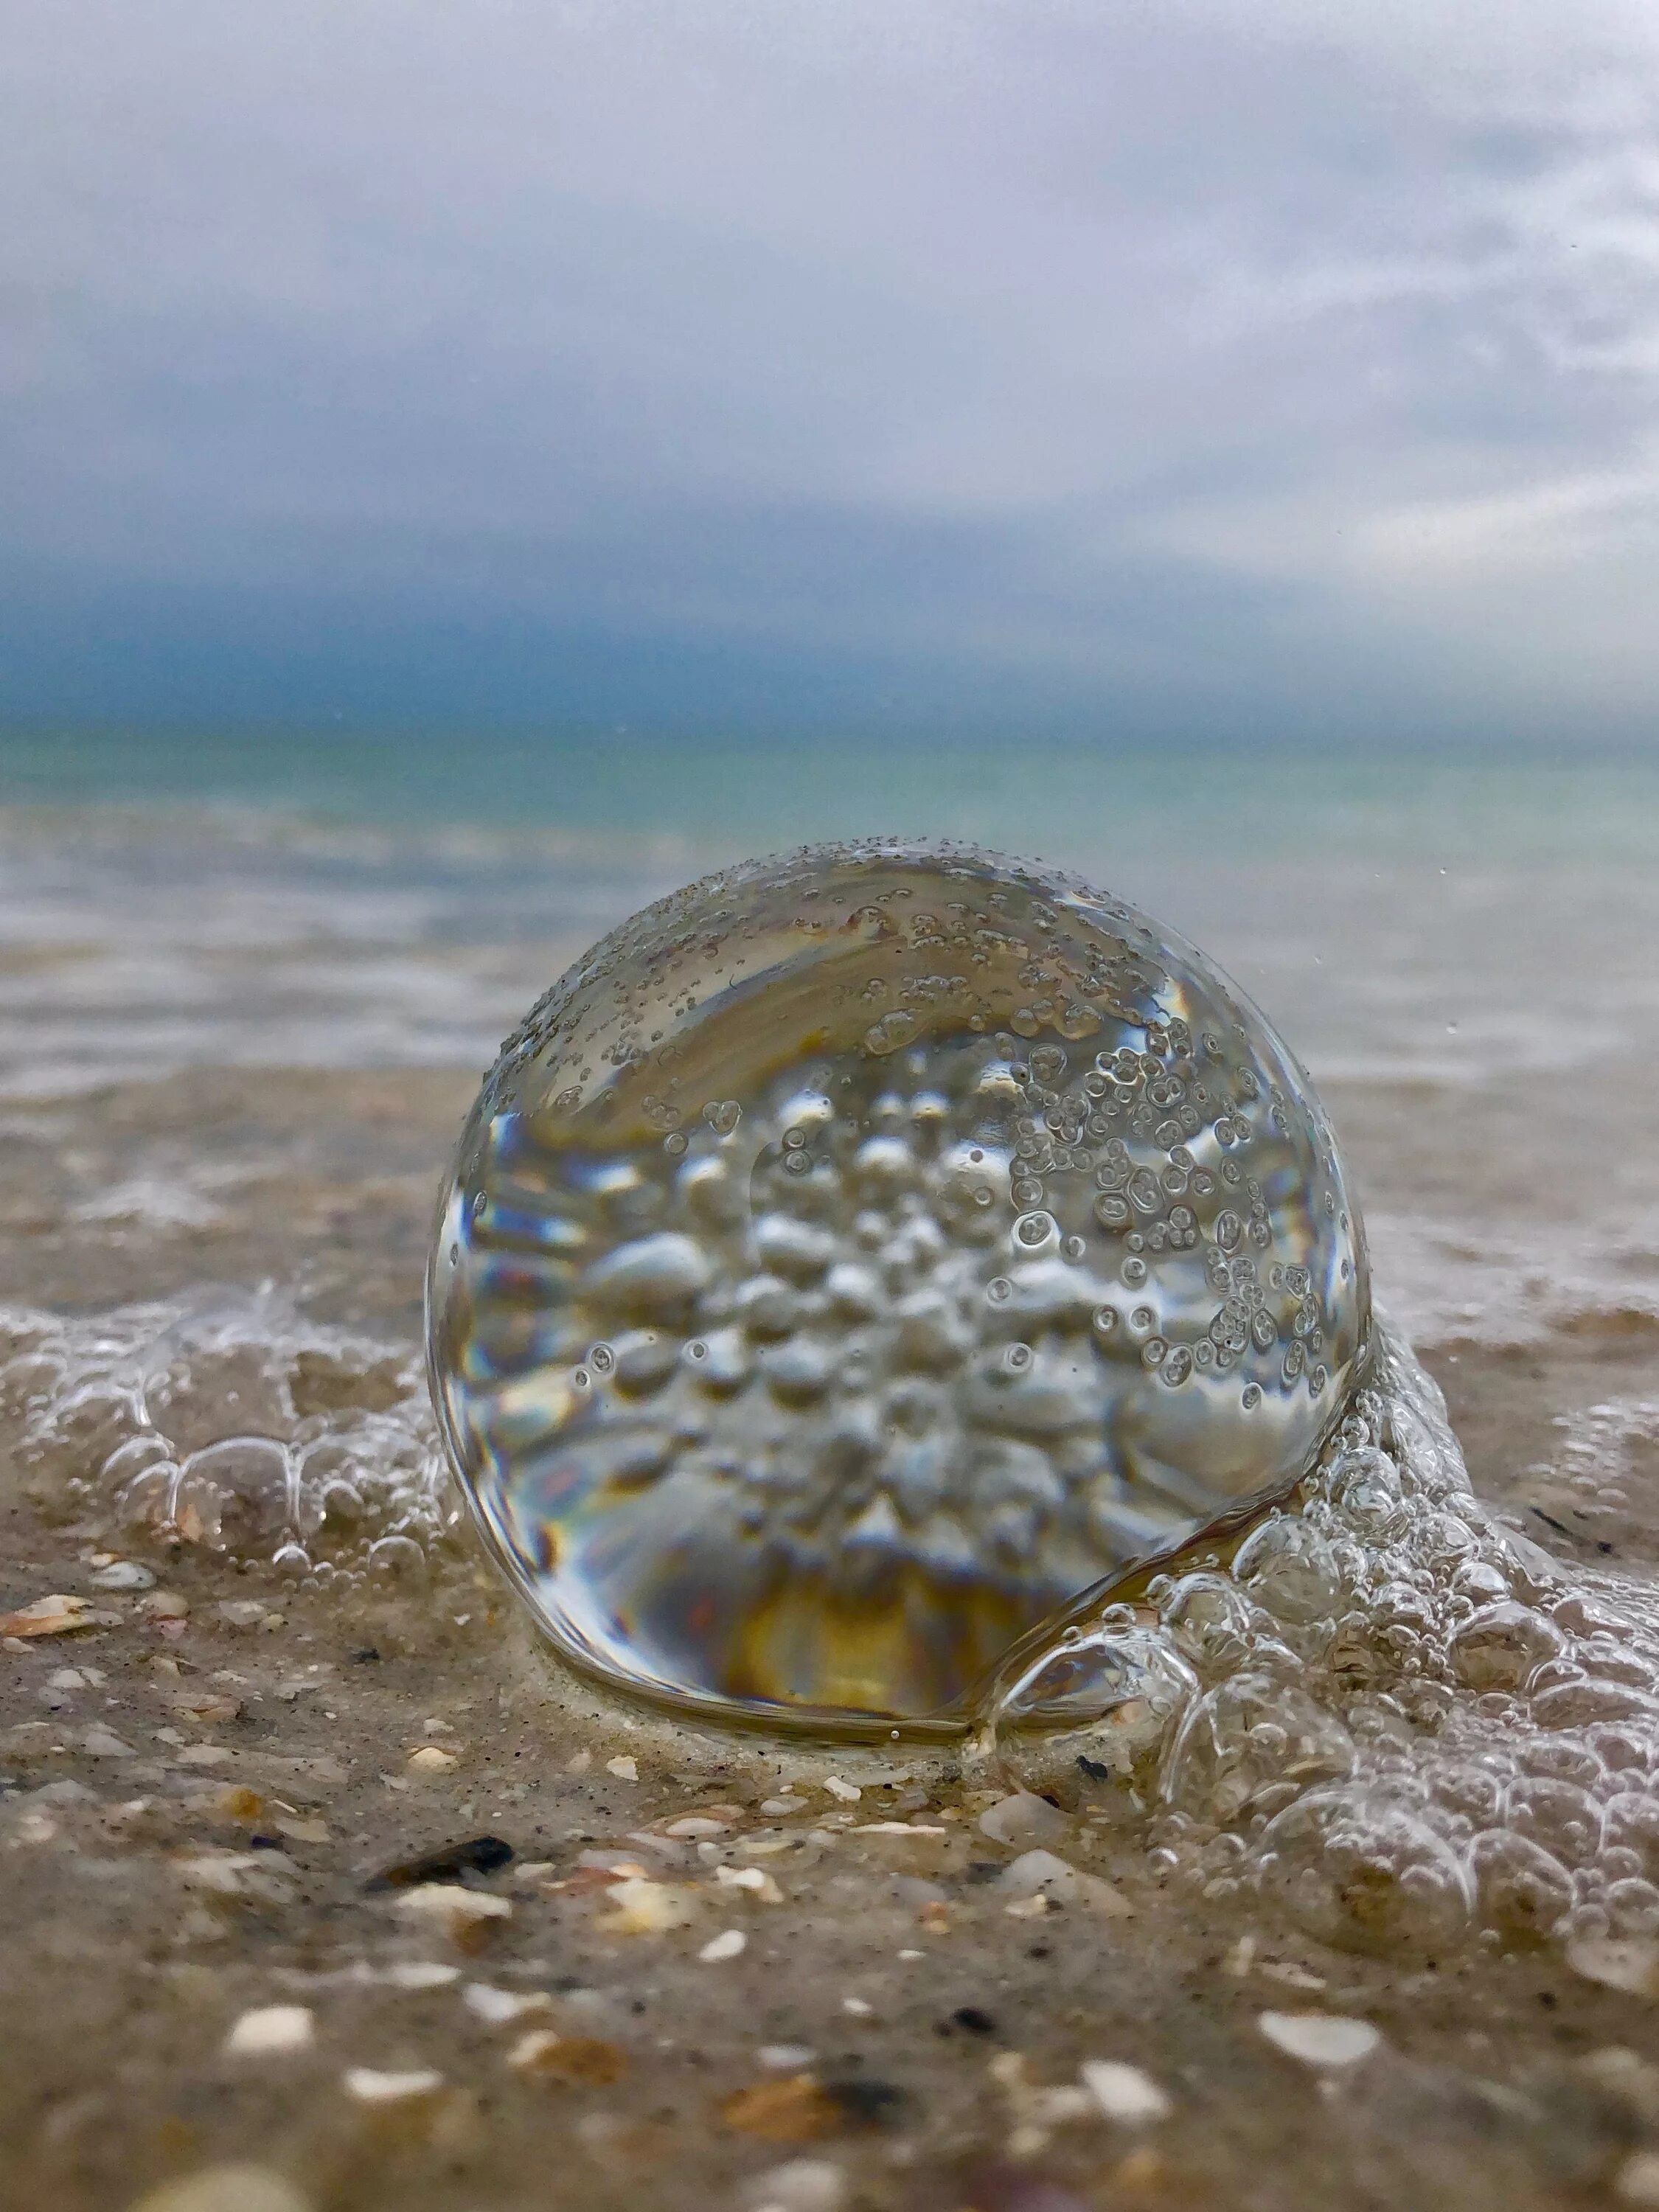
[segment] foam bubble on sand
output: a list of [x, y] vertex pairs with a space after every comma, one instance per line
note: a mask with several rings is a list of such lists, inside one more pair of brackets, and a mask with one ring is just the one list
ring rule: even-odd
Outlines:
[[1130, 1782], [1148, 1799], [1154, 1852], [1173, 1879], [1214, 1900], [1272, 1905], [1320, 1939], [1358, 1948], [1444, 1949], [1470, 1937], [1654, 1936], [1659, 1925], [1659, 1602], [1632, 1578], [1560, 1565], [1474, 1498], [1437, 1389], [1401, 1338], [1382, 1326], [1375, 1373], [1296, 1498], [1226, 1544], [1194, 1550], [1126, 1601], [1073, 1607], [1064, 1629], [1034, 1640], [1006, 1672], [992, 1718], [998, 1752], [1022, 1782], [1085, 1803]]
[[[1474, 1498], [1438, 1391], [1400, 1336], [1383, 1323], [1374, 1372], [1314, 1472], [1289, 1504], [1041, 1632], [1002, 1675], [989, 1729], [1009, 1777], [1119, 1820], [1139, 1793], [1146, 1844], [1173, 1884], [1346, 1946], [1446, 1955], [1461, 1944], [1542, 1935], [1566, 1942], [1659, 1938], [1659, 1599], [1632, 1576], [1558, 1563]], [[209, 1560], [296, 1573], [343, 1594], [391, 1569], [418, 1592], [429, 1565], [462, 1546], [416, 1349], [314, 1322], [285, 1293], [206, 1290], [88, 1316], [0, 1309], [0, 1409], [14, 1468], [46, 1511], [94, 1522], [131, 1553], [161, 1558], [179, 1545]], [[1592, 1408], [1568, 1426], [1562, 1461], [1600, 1485], [1650, 1447], [1659, 1414], [1637, 1401]]]
[[182, 1546], [319, 1581], [422, 1568], [455, 1519], [416, 1352], [312, 1320], [284, 1293], [212, 1288], [88, 1316], [0, 1309], [0, 1416], [13, 1431], [12, 1460], [41, 1504], [100, 1519], [111, 1537], [136, 1551]]

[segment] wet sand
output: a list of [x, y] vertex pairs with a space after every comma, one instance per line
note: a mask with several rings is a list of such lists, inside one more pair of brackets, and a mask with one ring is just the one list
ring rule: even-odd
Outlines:
[[[1071, 2207], [1537, 2206], [1659, 2200], [1659, 2068], [1654, 1999], [1589, 1982], [1548, 1942], [1517, 1939], [1442, 1960], [1333, 1951], [1262, 1914], [1165, 1887], [1132, 1810], [1000, 1841], [980, 1825], [1006, 1786], [966, 1756], [843, 1753], [686, 1735], [612, 1707], [550, 1665], [467, 1540], [445, 1548], [430, 1586], [339, 1601], [191, 1553], [148, 1559], [151, 1587], [106, 1587], [128, 1548], [9, 1451], [0, 1608], [58, 1594], [88, 1601], [93, 1625], [7, 1643], [0, 1740], [5, 2202], [118, 2209], [200, 2171], [232, 2160], [279, 2176], [315, 2211], [586, 2205], [1071, 2212]], [[10, 1108], [0, 1297], [9, 1309], [95, 1313], [209, 1283], [282, 1285], [321, 1320], [411, 1347], [432, 1194], [474, 1078], [454, 1072], [201, 1071]], [[1418, 1283], [1419, 1349], [1446, 1393], [1476, 1488], [1568, 1556], [1650, 1561], [1659, 1516], [1638, 1491], [1623, 1510], [1589, 1508], [1563, 1473], [1561, 1422], [1600, 1404], [1659, 1399], [1659, 1339], [1640, 1236], [1620, 1244], [1595, 1298], [1528, 1287], [1498, 1259], [1589, 1233], [1573, 1194], [1584, 1158], [1623, 1162], [1613, 1218], [1639, 1222], [1659, 1172], [1617, 1135], [1630, 1100], [1327, 1082], [1323, 1091], [1376, 1227], [1378, 1291]], [[487, 1832], [513, 1846], [514, 1862], [454, 1886], [371, 1891], [373, 1875], [420, 1852]], [[1376, 2044], [1349, 2064], [1310, 2064], [1268, 2040], [1261, 2016], [1291, 2012], [1368, 2022]], [[1037, 1912], [1000, 1879], [1033, 1840], [1102, 1880]], [[278, 2005], [309, 2010], [302, 2046], [239, 2056], [225, 2042], [243, 2014]], [[1158, 2094], [1141, 2111], [1097, 2061], [1137, 2068]], [[247, 2179], [210, 2201], [258, 2212]]]

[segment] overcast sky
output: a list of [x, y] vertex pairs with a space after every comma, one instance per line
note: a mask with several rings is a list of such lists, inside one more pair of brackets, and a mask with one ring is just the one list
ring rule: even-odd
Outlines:
[[1659, 7], [1650, 0], [9, 0], [0, 38], [0, 714], [40, 719], [532, 722], [565, 726], [1024, 728], [1131, 736], [1644, 738], [1659, 727]]

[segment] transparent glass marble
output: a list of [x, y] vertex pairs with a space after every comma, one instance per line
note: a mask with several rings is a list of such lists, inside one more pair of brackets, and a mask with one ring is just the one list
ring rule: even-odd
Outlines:
[[1206, 957], [1129, 907], [1067, 876], [965, 848], [878, 841], [805, 849], [711, 876], [630, 919], [566, 974], [507, 1042], [466, 1125], [441, 1204], [429, 1276], [429, 1365], [447, 1443], [486, 1540], [562, 1654], [618, 1687], [721, 1719], [838, 1731], [959, 1728], [1010, 1645], [1061, 1606], [1227, 1514], [1293, 1486], [1341, 1415], [1368, 1352], [1369, 1290], [1363, 1231], [1328, 1127], [1305, 1074], [1261, 1016]]

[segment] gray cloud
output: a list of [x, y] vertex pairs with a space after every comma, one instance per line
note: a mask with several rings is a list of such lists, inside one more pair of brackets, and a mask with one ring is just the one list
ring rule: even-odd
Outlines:
[[[719, 714], [788, 696], [787, 672], [840, 671], [836, 711], [962, 712], [977, 700], [1085, 720], [1109, 704], [1206, 732], [1305, 710], [1322, 727], [1644, 732], [1659, 673], [1659, 20], [1646, 2], [1360, 8], [1304, 0], [1008, 4], [457, 5], [327, 0], [234, 10], [202, 0], [13, 0], [0, 118], [0, 574], [9, 581], [13, 708], [247, 702], [289, 641], [296, 709], [349, 690], [356, 712], [415, 712], [397, 641], [455, 626], [446, 696], [494, 655], [551, 710], [633, 707], [643, 651]], [[560, 701], [574, 640], [592, 695]], [[133, 658], [139, 617], [171, 650]]]

